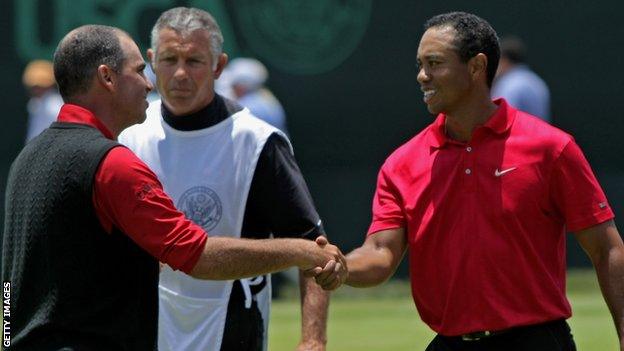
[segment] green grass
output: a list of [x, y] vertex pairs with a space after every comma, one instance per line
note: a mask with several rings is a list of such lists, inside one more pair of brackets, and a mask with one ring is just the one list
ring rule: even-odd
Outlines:
[[[403, 351], [424, 350], [434, 334], [419, 318], [412, 302], [408, 282], [394, 281], [379, 287], [367, 289], [340, 288], [332, 297], [328, 327], [328, 350], [345, 351], [374, 351], [384, 350]], [[593, 270], [569, 271], [568, 280], [568, 296], [573, 306], [573, 317], [569, 320], [579, 351], [610, 350], [617, 350], [617, 338], [610, 315], [600, 293]], [[269, 351], [293, 351], [300, 337], [300, 310], [296, 293], [288, 289], [286, 298], [274, 301], [272, 311], [269, 334]]]

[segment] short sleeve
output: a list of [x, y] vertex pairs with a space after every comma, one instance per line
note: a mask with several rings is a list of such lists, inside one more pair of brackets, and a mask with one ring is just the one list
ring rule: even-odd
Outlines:
[[368, 235], [384, 230], [403, 227], [406, 227], [406, 222], [400, 194], [397, 188], [393, 185], [391, 174], [386, 163], [379, 172], [375, 194], [373, 199], [372, 210], [372, 222], [368, 231]]
[[550, 181], [550, 195], [559, 212], [563, 217], [568, 230], [573, 232], [588, 228], [614, 218], [614, 214], [608, 203], [605, 195], [581, 150], [572, 139], [565, 147], [556, 161]]
[[257, 233], [271, 233], [276, 237], [286, 237], [303, 238], [313, 240], [320, 235], [324, 234], [323, 226], [304, 178], [291, 151], [290, 146], [285, 138], [276, 133], [270, 136], [263, 148], [253, 177], [246, 207], [242, 232], [249, 237], [264, 237]]

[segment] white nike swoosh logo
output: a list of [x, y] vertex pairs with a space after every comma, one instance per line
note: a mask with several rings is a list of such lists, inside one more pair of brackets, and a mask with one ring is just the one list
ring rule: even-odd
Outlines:
[[495, 171], [494, 175], [497, 177], [499, 177], [503, 175], [516, 169], [518, 167], [513, 167], [511, 168], [510, 168], [500, 171], [497, 168]]

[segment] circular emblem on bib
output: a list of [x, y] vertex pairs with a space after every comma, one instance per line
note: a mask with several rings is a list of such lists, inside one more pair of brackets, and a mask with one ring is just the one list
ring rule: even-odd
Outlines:
[[216, 192], [205, 186], [196, 186], [185, 191], [180, 198], [176, 207], [185, 214], [187, 218], [188, 218], [205, 230], [208, 231], [214, 228], [219, 222], [222, 216], [222, 204]]
[[279, 69], [292, 73], [303, 74], [316, 74], [328, 71], [342, 63], [358, 46], [368, 26], [371, 16], [372, 0], [346, 1], [322, 0], [262, 0], [246, 0], [236, 2], [236, 12], [235, 17], [245, 43], [254, 53], [263, 58]]

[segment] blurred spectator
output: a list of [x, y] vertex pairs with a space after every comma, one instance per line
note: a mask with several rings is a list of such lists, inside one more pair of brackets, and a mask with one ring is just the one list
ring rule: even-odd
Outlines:
[[27, 65], [24, 71], [22, 79], [23, 84], [28, 91], [30, 98], [27, 105], [28, 115], [26, 141], [30, 140], [38, 135], [55, 121], [63, 101], [56, 88], [52, 63], [45, 60], [34, 60]]
[[[286, 133], [287, 133], [285, 113], [282, 106], [275, 96], [264, 85], [268, 77], [268, 71], [264, 65], [257, 60], [250, 58], [235, 58], [226, 67], [223, 75], [219, 80], [223, 80], [222, 84], [229, 83], [231, 90], [229, 92], [238, 103], [248, 108], [252, 114]], [[222, 92], [227, 96], [229, 91]]]
[[550, 111], [550, 93], [546, 84], [537, 74], [532, 71], [526, 63], [526, 48], [522, 40], [517, 37], [510, 36], [502, 38], [500, 42], [501, 55], [497, 73], [492, 88], [492, 98], [504, 97], [509, 104], [520, 110], [541, 118], [547, 122], [551, 122]]
[[[157, 87], [157, 79], [152, 67], [150, 63], [144, 68], [144, 73], [146, 77], [152, 84], [155, 87]], [[155, 88], [149, 92], [147, 98], [148, 102], [152, 102], [160, 99], [161, 98], [159, 93], [156, 88]]]
[[220, 95], [236, 102], [237, 98], [233, 91], [231, 78], [233, 73], [229, 69], [229, 62], [223, 70], [221, 74], [214, 82], [215, 92]]

